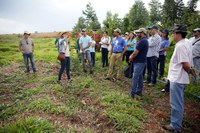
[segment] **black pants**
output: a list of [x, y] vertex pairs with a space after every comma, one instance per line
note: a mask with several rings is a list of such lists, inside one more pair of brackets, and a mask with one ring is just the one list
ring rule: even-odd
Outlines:
[[163, 77], [164, 75], [165, 61], [166, 56], [164, 55], [159, 55], [158, 61], [158, 65], [160, 76]]
[[106, 66], [108, 66], [108, 49], [107, 48], [103, 48], [101, 49], [102, 55], [102, 59], [103, 67]]
[[95, 52], [90, 52], [91, 56], [92, 67], [93, 66], [94, 68], [95, 62]]
[[126, 61], [128, 65], [130, 65], [129, 60], [129, 56], [135, 51], [126, 51], [125, 55], [126, 53]]

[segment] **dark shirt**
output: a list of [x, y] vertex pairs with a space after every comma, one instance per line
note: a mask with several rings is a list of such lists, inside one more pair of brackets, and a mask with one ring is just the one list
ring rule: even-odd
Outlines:
[[147, 59], [147, 54], [149, 46], [149, 44], [147, 38], [142, 38], [138, 43], [136, 47], [136, 49], [140, 52], [138, 54], [133, 61], [135, 62], [133, 63], [146, 63]]

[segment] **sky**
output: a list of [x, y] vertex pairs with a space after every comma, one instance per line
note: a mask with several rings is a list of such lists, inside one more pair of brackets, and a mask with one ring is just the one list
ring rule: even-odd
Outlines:
[[[96, 12], [96, 13], [100, 23], [102, 23], [106, 16], [106, 12], [110, 10], [113, 14], [115, 13], [119, 14], [119, 17], [122, 18], [128, 13], [133, 4], [134, 4], [135, 0], [0, 0], [0, 34], [22, 33], [26, 30], [32, 33], [36, 31], [39, 32], [46, 32], [63, 31], [67, 31], [71, 30], [77, 22], [79, 17], [83, 16], [82, 11], [86, 9], [86, 5], [89, 1]], [[149, 9], [148, 4], [151, 0], [143, 0], [147, 9]], [[200, 0], [197, 5], [197, 9], [200, 10]], [[183, 0], [186, 5], [188, 0]], [[159, 0], [163, 4], [164, 0]]]

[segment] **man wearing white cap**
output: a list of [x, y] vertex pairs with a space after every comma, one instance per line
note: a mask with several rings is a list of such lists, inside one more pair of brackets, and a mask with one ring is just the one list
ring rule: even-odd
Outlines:
[[32, 66], [32, 69], [34, 73], [36, 72], [36, 68], [35, 65], [33, 51], [34, 53], [34, 43], [32, 39], [30, 37], [29, 39], [30, 33], [27, 31], [25, 31], [24, 34], [24, 38], [20, 40], [19, 44], [19, 48], [20, 52], [22, 52], [24, 60], [24, 62], [26, 66], [26, 72], [29, 73], [30, 71], [29, 62], [29, 58]]

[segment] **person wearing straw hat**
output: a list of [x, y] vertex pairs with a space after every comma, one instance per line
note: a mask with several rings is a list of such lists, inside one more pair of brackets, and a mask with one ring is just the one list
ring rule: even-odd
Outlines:
[[183, 25], [177, 25], [173, 30], [173, 40], [176, 42], [174, 51], [170, 61], [168, 75], [168, 79], [170, 82], [170, 103], [171, 109], [170, 124], [162, 127], [166, 130], [179, 132], [182, 131], [182, 125], [184, 109], [184, 95], [185, 85], [190, 83], [189, 77], [189, 73], [190, 74], [194, 76], [195, 75], [195, 71], [192, 67], [192, 47], [187, 39], [185, 39], [187, 34], [187, 27]]
[[34, 73], [36, 72], [36, 68], [34, 58], [33, 51], [34, 53], [34, 43], [32, 39], [30, 38], [28, 37], [30, 37], [30, 33], [27, 31], [25, 31], [24, 34], [24, 38], [20, 40], [19, 45], [19, 49], [20, 51], [23, 55], [24, 62], [26, 67], [26, 73], [30, 73], [29, 60], [30, 60], [32, 67], [32, 69]]

